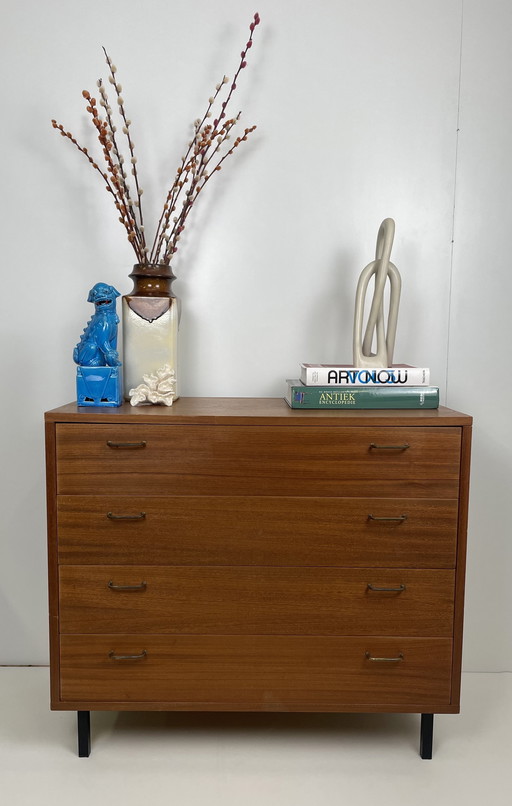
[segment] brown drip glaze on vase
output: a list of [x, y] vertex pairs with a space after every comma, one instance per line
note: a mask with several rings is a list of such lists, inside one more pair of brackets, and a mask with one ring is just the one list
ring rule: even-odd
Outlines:
[[150, 322], [158, 318], [168, 311], [173, 301], [176, 297], [171, 287], [175, 277], [168, 264], [159, 263], [157, 264], [135, 264], [132, 272], [129, 276], [134, 281], [134, 286], [131, 292], [125, 298], [130, 308], [139, 316]]

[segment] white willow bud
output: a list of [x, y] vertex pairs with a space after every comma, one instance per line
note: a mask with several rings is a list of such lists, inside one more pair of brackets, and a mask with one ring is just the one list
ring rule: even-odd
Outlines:
[[114, 64], [110, 63], [110, 68], [112, 73], [113, 73], [117, 72], [117, 68]]
[[137, 163], [137, 159], [134, 155], [132, 158], [131, 156], [131, 162], [132, 164], [136, 164]]
[[122, 97], [120, 96], [117, 98], [117, 102], [119, 106], [123, 105], [124, 101]]
[[121, 93], [122, 91], [122, 85], [118, 83], [117, 85], [116, 83], [116, 89], [118, 93]]
[[143, 193], [144, 192], [142, 188], [139, 188], [138, 190], [138, 194], [140, 197]]
[[212, 95], [208, 100], [210, 104], [213, 104], [215, 99], [214, 98]]
[[224, 75], [222, 83], [224, 84], [228, 83], [229, 79], [226, 75], [225, 77]]
[[114, 78], [111, 75], [108, 77], [109, 83], [114, 84], [115, 82]]

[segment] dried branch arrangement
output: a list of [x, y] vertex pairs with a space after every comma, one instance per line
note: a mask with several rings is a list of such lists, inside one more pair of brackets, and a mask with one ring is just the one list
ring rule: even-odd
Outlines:
[[[76, 146], [102, 178], [107, 191], [112, 195], [121, 222], [126, 230], [128, 239], [134, 250], [139, 264], [170, 263], [178, 248], [178, 243], [195, 200], [213, 175], [221, 169], [223, 163], [254, 130], [256, 126], [247, 127], [230, 143], [240, 118], [240, 112], [234, 117], [228, 117], [228, 107], [235, 91], [240, 73], [247, 66], [247, 55], [253, 43], [253, 34], [261, 19], [256, 12], [250, 25], [250, 35], [241, 55], [240, 61], [232, 82], [225, 74], [209, 99], [205, 114], [193, 122], [193, 134], [181, 159], [173, 184], [168, 192], [153, 240], [147, 242], [142, 206], [143, 189], [140, 185], [130, 120], [126, 114], [121, 85], [116, 76], [117, 68], [104, 49], [109, 72], [108, 81], [115, 95], [114, 110], [110, 104], [105, 82], [101, 78], [97, 82], [99, 101], [86, 90], [82, 92], [102, 149], [103, 167], [57, 120], [52, 120], [53, 127]], [[122, 137], [118, 131], [116, 120], [121, 127]], [[124, 155], [121, 142], [126, 146]]]

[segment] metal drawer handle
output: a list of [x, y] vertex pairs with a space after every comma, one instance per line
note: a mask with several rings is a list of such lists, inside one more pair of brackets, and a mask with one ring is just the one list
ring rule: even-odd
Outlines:
[[383, 450], [405, 450], [411, 446], [407, 443], [396, 445], [379, 445], [372, 442], [369, 447], [372, 449]]
[[147, 583], [144, 581], [137, 585], [115, 585], [111, 579], [108, 583], [108, 588], [112, 590], [121, 591], [126, 591], [143, 590], [147, 588]]
[[367, 586], [371, 591], [378, 592], [398, 592], [396, 593], [402, 592], [406, 590], [406, 584], [400, 584], [399, 586], [391, 587], [379, 587], [367, 582]]
[[135, 660], [139, 660], [144, 658], [147, 656], [147, 652], [144, 648], [140, 654], [130, 655], [117, 655], [113, 649], [108, 653], [108, 657], [115, 661]]
[[137, 515], [116, 515], [112, 512], [108, 512], [106, 517], [112, 520], [127, 520], [129, 521], [142, 520], [146, 518], [146, 513], [142, 512]]
[[398, 657], [376, 657], [372, 656], [370, 652], [366, 651], [365, 654], [366, 659], [372, 662], [386, 662], [395, 663], [403, 661], [404, 657], [403, 653], [399, 653]]
[[131, 442], [114, 442], [108, 439], [106, 443], [109, 448], [124, 449], [138, 449], [145, 448], [147, 443], [143, 440], [144, 441], [129, 443]]
[[388, 522], [402, 522], [408, 519], [408, 515], [404, 514], [400, 516], [392, 517], [385, 517], [375, 516], [371, 514], [368, 514], [368, 520]]

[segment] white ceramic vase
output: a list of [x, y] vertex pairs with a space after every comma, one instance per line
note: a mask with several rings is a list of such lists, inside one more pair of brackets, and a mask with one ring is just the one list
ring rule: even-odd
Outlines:
[[169, 266], [165, 264], [136, 264], [130, 277], [134, 280], [134, 287], [131, 293], [122, 297], [123, 356], [124, 397], [129, 400], [129, 391], [142, 383], [145, 375], [154, 374], [166, 366], [175, 373], [176, 381], [175, 400], [179, 394], [178, 371], [178, 346], [179, 302], [173, 293], [171, 287], [174, 276]]

